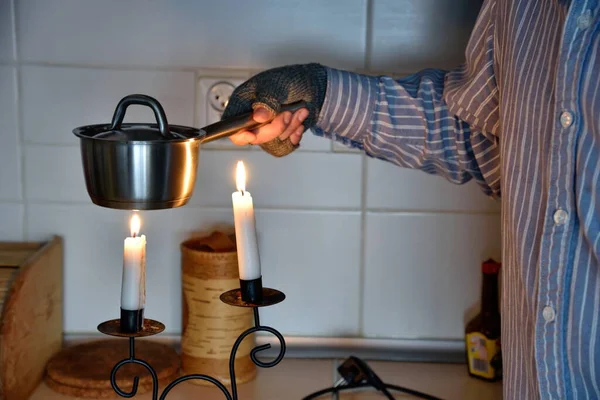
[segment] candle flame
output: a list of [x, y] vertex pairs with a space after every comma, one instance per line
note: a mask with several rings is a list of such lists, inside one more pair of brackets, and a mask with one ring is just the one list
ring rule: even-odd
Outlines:
[[141, 223], [140, 217], [136, 214], [134, 214], [131, 219], [130, 222], [130, 227], [131, 235], [132, 237], [136, 237], [138, 235], [140, 231]]
[[245, 191], [246, 179], [246, 173], [244, 165], [242, 161], [238, 161], [237, 165], [236, 174], [236, 178], [237, 190], [243, 192]]

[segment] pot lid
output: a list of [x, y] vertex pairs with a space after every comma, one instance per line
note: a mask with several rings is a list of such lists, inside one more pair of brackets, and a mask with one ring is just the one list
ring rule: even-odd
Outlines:
[[[98, 140], [118, 141], [127, 142], [161, 142], [184, 141], [192, 139], [198, 139], [204, 136], [205, 132], [195, 128], [177, 125], [169, 125], [164, 110], [158, 101], [150, 96], [139, 94], [133, 94], [125, 97], [119, 102], [113, 116], [112, 123], [108, 124], [99, 124], [83, 126], [74, 129], [73, 132], [76, 136]], [[144, 105], [150, 107], [153, 111], [155, 115], [157, 123], [122, 123], [127, 107], [133, 104]]]
[[203, 136], [203, 131], [189, 127], [174, 125], [169, 125], [169, 130], [167, 135], [163, 134], [157, 124], [131, 123], [121, 124], [118, 129], [112, 129], [112, 124], [103, 124], [83, 126], [75, 129], [73, 132], [78, 136], [100, 140], [120, 141], [127, 142], [135, 141], [156, 142], [168, 142], [182, 140], [197, 139]]

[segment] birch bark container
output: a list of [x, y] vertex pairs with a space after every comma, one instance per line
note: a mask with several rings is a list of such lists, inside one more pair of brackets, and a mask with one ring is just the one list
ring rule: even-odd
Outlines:
[[[182, 356], [182, 374], [206, 374], [214, 377], [226, 384], [230, 384], [229, 361], [232, 347], [241, 333], [254, 325], [252, 309], [227, 305], [220, 301], [219, 297], [222, 293], [239, 287], [239, 276], [235, 238], [220, 232], [215, 232], [206, 237], [189, 239], [181, 244], [183, 300], [181, 358]], [[256, 367], [250, 359], [250, 352], [255, 345], [255, 338], [253, 334], [246, 337], [238, 349], [235, 362], [236, 382], [243, 383], [252, 380], [256, 375]], [[200, 385], [213, 385], [203, 380], [190, 380], [189, 382]]]

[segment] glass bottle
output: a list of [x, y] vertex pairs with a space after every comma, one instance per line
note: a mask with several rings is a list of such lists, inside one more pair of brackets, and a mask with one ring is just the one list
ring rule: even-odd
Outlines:
[[498, 275], [501, 264], [490, 259], [482, 263], [482, 271], [481, 306], [479, 314], [469, 321], [465, 329], [467, 359], [469, 374], [474, 377], [490, 381], [496, 381], [502, 379], [502, 361], [500, 344], [501, 330], [501, 320], [499, 308], [498, 281]]

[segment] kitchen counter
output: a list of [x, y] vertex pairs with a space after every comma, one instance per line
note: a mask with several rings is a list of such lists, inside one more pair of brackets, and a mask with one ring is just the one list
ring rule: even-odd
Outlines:
[[[465, 364], [444, 364], [372, 361], [367, 364], [387, 383], [416, 390], [448, 400], [502, 400], [502, 384], [485, 382], [472, 378], [467, 374]], [[238, 390], [239, 398], [245, 400], [300, 400], [312, 392], [329, 387], [339, 378], [335, 367], [343, 360], [319, 359], [301, 359], [285, 358], [276, 367], [268, 369], [258, 369], [258, 377], [253, 381], [239, 386]], [[167, 398], [171, 400], [197, 399], [208, 400], [223, 400], [225, 396], [217, 389], [184, 382], [173, 389]], [[58, 394], [42, 382], [29, 400], [85, 400]], [[373, 390], [359, 392], [345, 393], [339, 397], [344, 400], [374, 400], [386, 398]], [[398, 399], [413, 399], [417, 397], [393, 392]], [[151, 400], [151, 394], [148, 393], [134, 397], [140, 400]], [[317, 399], [330, 400], [332, 396], [322, 396]], [[115, 395], [114, 399], [122, 399]]]

